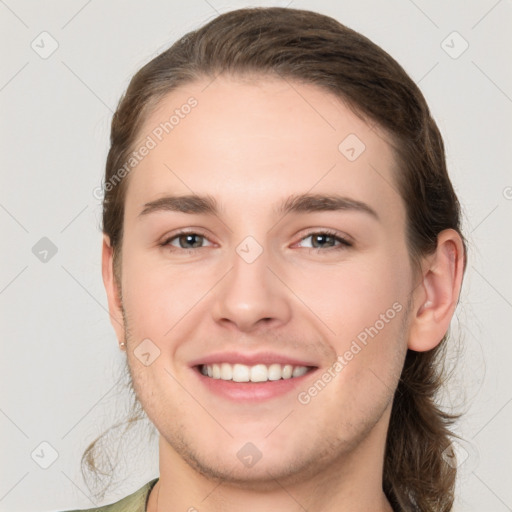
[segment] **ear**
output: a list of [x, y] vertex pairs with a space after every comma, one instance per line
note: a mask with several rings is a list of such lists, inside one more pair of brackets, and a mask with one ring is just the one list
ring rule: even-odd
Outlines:
[[108, 305], [110, 316], [110, 320], [118, 338], [119, 343], [125, 342], [125, 336], [122, 309], [121, 296], [119, 288], [114, 277], [113, 264], [113, 249], [110, 244], [110, 240], [107, 234], [103, 234], [102, 255], [102, 275], [108, 301]]
[[463, 277], [465, 261], [464, 246], [460, 235], [454, 229], [448, 229], [443, 231], [438, 235], [436, 252], [425, 260], [422, 273], [422, 282], [416, 287], [413, 299], [413, 305], [412, 318], [408, 348], [419, 352], [431, 350], [438, 345], [447, 332], [458, 301]]

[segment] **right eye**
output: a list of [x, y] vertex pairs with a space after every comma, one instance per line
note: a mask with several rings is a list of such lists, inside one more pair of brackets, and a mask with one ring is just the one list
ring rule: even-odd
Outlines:
[[208, 241], [208, 244], [212, 245], [206, 238], [204, 235], [194, 232], [183, 231], [179, 233], [175, 234], [171, 237], [167, 238], [160, 246], [166, 247], [170, 246], [175, 249], [192, 250], [204, 247], [203, 243]]

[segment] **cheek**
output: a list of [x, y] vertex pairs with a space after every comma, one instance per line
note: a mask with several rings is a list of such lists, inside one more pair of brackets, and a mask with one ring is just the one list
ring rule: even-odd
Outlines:
[[131, 327], [137, 331], [145, 330], [145, 336], [153, 336], [157, 339], [162, 339], [166, 333], [184, 317], [212, 287], [218, 277], [207, 264], [190, 271], [183, 265], [174, 265], [166, 264], [164, 258], [152, 258], [135, 247], [123, 262], [123, 302], [130, 319]]
[[336, 340], [342, 340], [339, 349], [343, 348], [343, 344], [377, 322], [381, 327], [380, 316], [389, 310], [388, 317], [395, 319], [396, 309], [405, 309], [405, 303], [408, 296], [409, 278], [407, 265], [399, 264], [404, 261], [402, 257], [379, 253], [367, 258], [344, 262], [339, 266], [315, 270], [313, 279], [297, 282], [296, 289], [299, 290], [304, 301], [330, 329]]
[[[327, 275], [319, 274], [320, 281], [316, 281], [317, 287], [310, 287], [312, 295], [311, 309], [322, 313], [322, 319], [332, 331], [327, 339], [338, 358], [336, 368], [331, 367], [331, 372], [336, 375], [333, 391], [337, 397], [345, 397], [352, 410], [363, 408], [366, 414], [370, 414], [370, 410], [378, 404], [382, 407], [388, 403], [397, 384], [402, 368], [407, 346], [406, 323], [408, 292], [410, 284], [409, 267], [403, 264], [405, 255], [389, 253], [374, 255], [365, 261], [361, 260]], [[347, 390], [351, 391], [347, 397]]]
[[395, 389], [401, 370], [407, 347], [407, 308], [410, 284], [409, 266], [405, 265], [398, 265], [397, 262], [408, 261], [401, 256], [387, 258], [381, 255], [373, 264], [352, 273], [344, 282], [346, 292], [338, 299], [339, 309], [338, 320], [334, 328], [337, 334], [332, 339], [332, 344], [343, 367], [338, 384], [342, 388], [350, 382], [350, 388], [355, 389], [362, 400], [372, 402], [372, 395], [378, 402], [377, 397], [381, 395], [383, 400], [389, 399], [389, 391]]

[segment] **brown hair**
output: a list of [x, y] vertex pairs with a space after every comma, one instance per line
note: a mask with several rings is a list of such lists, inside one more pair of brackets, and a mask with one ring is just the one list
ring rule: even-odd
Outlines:
[[[398, 166], [396, 185], [407, 210], [407, 239], [412, 263], [436, 250], [437, 236], [443, 229], [452, 228], [461, 234], [459, 203], [448, 176], [442, 138], [420, 90], [398, 63], [383, 50], [365, 37], [329, 17], [310, 11], [274, 7], [242, 9], [223, 14], [199, 29], [186, 35], [139, 70], [132, 79], [112, 119], [111, 145], [106, 164], [105, 182], [109, 183], [129, 158], [148, 114], [164, 95], [184, 84], [205, 78], [212, 79], [220, 74], [271, 76], [316, 85], [340, 98], [364, 119], [383, 128], [392, 143]], [[450, 425], [456, 417], [441, 410], [435, 399], [444, 381], [443, 361], [447, 335], [438, 347], [428, 352], [408, 351], [400, 381], [395, 394], [386, 446], [383, 477], [383, 489], [395, 510], [449, 512], [453, 504], [456, 469], [443, 461], [442, 452], [450, 446]], [[109, 237], [114, 250], [114, 267], [119, 284], [124, 208], [127, 180], [123, 179], [118, 185], [106, 190], [103, 205], [103, 230]], [[94, 469], [94, 442], [87, 449], [81, 461]]]

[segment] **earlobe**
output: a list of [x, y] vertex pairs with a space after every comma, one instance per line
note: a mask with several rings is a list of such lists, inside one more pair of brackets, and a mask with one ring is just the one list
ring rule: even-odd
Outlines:
[[104, 234], [102, 248], [102, 276], [107, 296], [110, 319], [116, 333], [119, 343], [125, 342], [125, 336], [122, 311], [122, 304], [120, 296], [120, 291], [115, 279], [113, 267], [113, 250], [108, 235]]
[[429, 256], [423, 271], [422, 282], [416, 289], [414, 299], [414, 312], [411, 325], [408, 348], [417, 351], [427, 351], [436, 347], [441, 341], [447, 332], [458, 301], [463, 278], [465, 257], [464, 252], [464, 247], [461, 236], [454, 229], [448, 229], [441, 232], [438, 236], [437, 248], [434, 255]]

